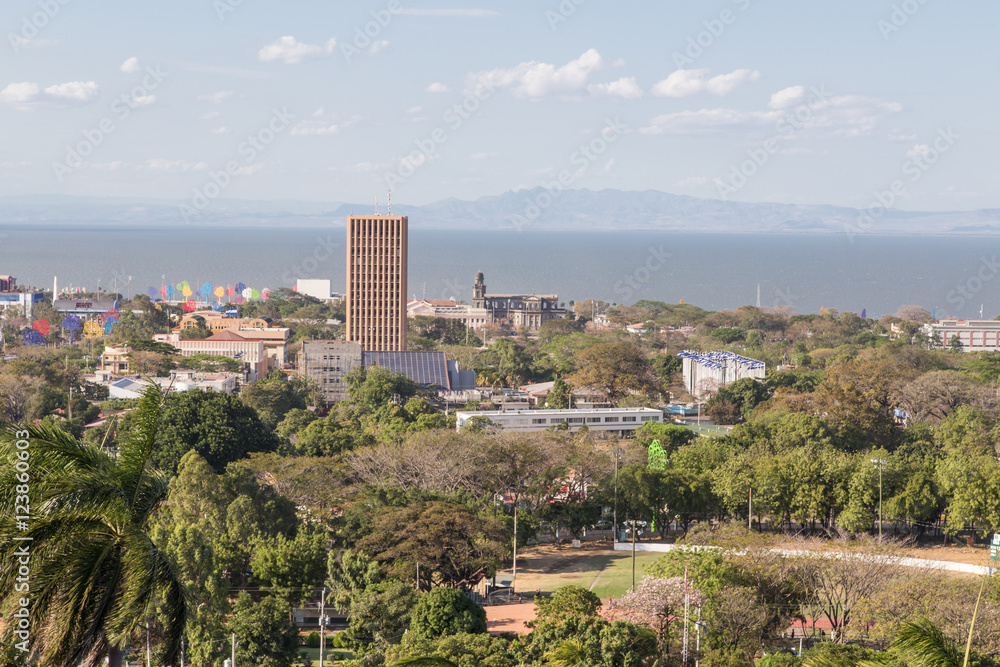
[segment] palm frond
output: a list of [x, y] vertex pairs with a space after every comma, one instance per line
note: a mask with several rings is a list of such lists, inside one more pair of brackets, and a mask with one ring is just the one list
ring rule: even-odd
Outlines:
[[893, 643], [893, 647], [908, 657], [908, 663], [914, 667], [959, 667], [961, 663], [959, 651], [954, 643], [933, 623], [927, 619], [918, 619], [917, 621], [907, 622], [900, 628]]

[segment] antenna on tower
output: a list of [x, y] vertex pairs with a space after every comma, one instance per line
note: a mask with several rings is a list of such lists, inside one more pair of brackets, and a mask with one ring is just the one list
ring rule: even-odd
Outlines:
[[391, 216], [391, 187], [388, 191], [388, 201], [387, 205], [388, 209], [388, 215]]
[[379, 216], [379, 209], [378, 198], [376, 195], [375, 200], [375, 216]]

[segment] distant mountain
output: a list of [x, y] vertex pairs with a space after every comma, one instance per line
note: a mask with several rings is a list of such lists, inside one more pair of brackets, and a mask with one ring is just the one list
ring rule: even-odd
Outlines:
[[[836, 206], [733, 202], [674, 195], [658, 191], [582, 190], [549, 191], [541, 187], [466, 201], [450, 198], [422, 206], [394, 205], [393, 214], [409, 216], [412, 227], [424, 229], [519, 229], [544, 231], [657, 230], [739, 233], [824, 233], [924, 235], [931, 234], [1000, 235], [1000, 209], [946, 212], [914, 212], [893, 210], [871, 217], [860, 210]], [[63, 226], [156, 227], [168, 225], [231, 226], [343, 226], [347, 215], [374, 213], [374, 205], [337, 202], [222, 200], [210, 201], [200, 210], [190, 207], [183, 213], [177, 201], [35, 195], [0, 197], [0, 226], [49, 224]]]

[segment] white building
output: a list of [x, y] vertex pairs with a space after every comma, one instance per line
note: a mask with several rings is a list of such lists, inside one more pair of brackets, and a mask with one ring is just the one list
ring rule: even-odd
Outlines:
[[475, 330], [486, 326], [491, 320], [490, 312], [484, 308], [479, 308], [449, 300], [440, 300], [414, 299], [407, 302], [407, 316], [412, 319], [418, 316], [436, 317], [459, 320], [466, 326]]
[[503, 430], [520, 431], [541, 431], [553, 427], [568, 425], [570, 430], [576, 430], [585, 425], [592, 431], [612, 432], [618, 435], [628, 435], [643, 424], [650, 422], [663, 422], [663, 411], [650, 408], [592, 408], [586, 409], [482, 411], [462, 411], [456, 412], [458, 432], [474, 417], [484, 417], [492, 424]]
[[691, 395], [700, 398], [738, 380], [748, 377], [763, 380], [765, 376], [765, 366], [764, 362], [744, 357], [731, 352], [717, 351], [703, 353], [685, 350], [677, 355], [683, 359], [683, 376], [686, 389]]
[[296, 284], [295, 291], [301, 294], [313, 297], [325, 302], [340, 299], [343, 295], [333, 293], [330, 279], [297, 279]]
[[924, 325], [924, 332], [933, 340], [936, 345], [943, 347], [949, 346], [953, 338], [957, 337], [963, 352], [1000, 351], [1000, 321], [990, 320], [970, 320], [948, 319]]

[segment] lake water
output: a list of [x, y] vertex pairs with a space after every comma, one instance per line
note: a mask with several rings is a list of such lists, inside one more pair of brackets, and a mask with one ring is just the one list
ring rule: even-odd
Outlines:
[[[642, 299], [690, 303], [713, 311], [757, 303], [759, 284], [761, 306], [788, 306], [803, 314], [825, 307], [877, 316], [894, 313], [902, 304], [916, 304], [942, 316], [978, 317], [981, 304], [988, 319], [1000, 314], [1000, 238], [815, 235], [722, 235], [672, 232], [547, 232], [423, 230], [410, 226], [409, 293], [418, 297], [470, 299], [475, 272], [483, 270], [488, 293], [557, 293], [563, 302], [591, 297], [630, 304]], [[261, 229], [91, 229], [84, 231], [42, 226], [0, 227], [0, 274], [13, 274], [22, 283], [50, 289], [56, 275], [61, 288], [72, 285], [110, 290], [146, 292], [148, 288], [188, 281], [191, 285], [244, 283], [257, 289], [293, 286], [296, 278], [331, 278], [334, 291], [344, 290], [345, 236], [344, 227]]]

